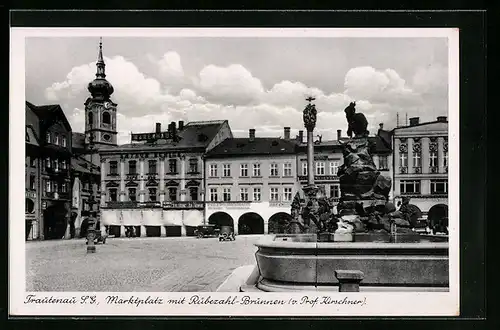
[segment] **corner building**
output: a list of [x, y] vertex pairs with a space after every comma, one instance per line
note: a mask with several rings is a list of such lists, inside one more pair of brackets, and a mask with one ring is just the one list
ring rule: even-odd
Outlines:
[[393, 129], [394, 157], [394, 192], [396, 200], [400, 200], [404, 197], [410, 198], [410, 203], [418, 207], [423, 216], [429, 219], [447, 217], [448, 207], [448, 124], [447, 117], [437, 117], [437, 121], [420, 123], [418, 117], [410, 118], [410, 125]]
[[161, 124], [157, 122], [155, 131], [148, 133], [132, 133], [130, 144], [109, 147], [103, 146], [99, 149], [101, 173], [101, 230], [108, 228], [109, 233], [118, 237], [125, 236], [126, 227], [133, 228], [137, 236], [177, 236], [194, 235], [194, 228], [204, 223], [204, 154], [232, 135], [228, 122], [222, 121], [204, 121], [190, 122], [186, 124], [182, 121], [171, 123], [166, 131], [161, 130]]
[[250, 129], [248, 138], [231, 138], [226, 140], [206, 154], [205, 174], [206, 178], [206, 218], [210, 224], [233, 227], [235, 234], [262, 234], [283, 232], [285, 223], [292, 218], [290, 214], [292, 200], [299, 188], [297, 177], [296, 142], [290, 139], [290, 130], [287, 126], [284, 130], [284, 138], [260, 137], [255, 137], [255, 129]]

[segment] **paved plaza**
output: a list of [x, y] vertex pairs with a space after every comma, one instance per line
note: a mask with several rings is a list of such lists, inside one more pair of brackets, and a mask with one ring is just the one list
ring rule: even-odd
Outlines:
[[217, 238], [199, 239], [192, 237], [152, 238], [108, 238], [105, 245], [98, 244], [96, 254], [86, 254], [85, 239], [26, 242], [26, 291], [79, 291], [96, 292], [101, 291], [120, 292], [213, 292], [239, 266], [255, 264], [255, 253], [257, 249], [254, 244], [261, 236], [252, 236], [238, 236], [236, 241], [219, 242]]

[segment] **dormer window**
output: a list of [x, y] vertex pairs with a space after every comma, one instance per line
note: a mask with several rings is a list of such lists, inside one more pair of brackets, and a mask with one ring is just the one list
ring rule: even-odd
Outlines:
[[58, 133], [55, 133], [54, 142], [54, 144], [58, 145], [59, 143], [59, 137]]
[[67, 141], [65, 136], [61, 136], [61, 145], [64, 147], [68, 146], [67, 145]]
[[46, 141], [47, 143], [51, 143], [51, 136], [50, 132], [47, 132], [46, 135]]

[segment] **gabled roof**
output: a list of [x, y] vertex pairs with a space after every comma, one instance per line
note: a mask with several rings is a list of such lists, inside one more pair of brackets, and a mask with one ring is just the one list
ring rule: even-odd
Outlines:
[[99, 175], [100, 171], [100, 167], [93, 164], [82, 157], [77, 156], [71, 158], [71, 170], [73, 171], [85, 173], [90, 173], [90, 169], [92, 168], [93, 170], [93, 174], [98, 175]]
[[29, 102], [25, 102], [33, 111], [37, 115], [41, 122], [41, 126], [45, 129], [53, 123], [55, 118], [59, 118], [62, 122], [66, 129], [71, 132], [72, 130], [71, 126], [64, 113], [60, 105], [56, 104], [48, 105], [36, 106]]
[[294, 154], [296, 151], [296, 144], [294, 141], [277, 138], [264, 137], [262, 138], [256, 138], [252, 139], [248, 138], [229, 138], [225, 140], [206, 154], [206, 158], [213, 158], [235, 156], [268, 155], [280, 155]]
[[178, 137], [180, 138], [177, 142], [168, 140], [166, 142], [146, 143], [132, 143], [109, 147], [110, 148], [103, 147], [102, 150], [106, 150], [139, 149], [155, 148], [168, 149], [199, 148], [205, 149], [215, 137], [227, 121], [225, 120], [219, 120], [215, 121], [208, 121], [190, 122], [184, 125], [184, 128], [178, 132]]

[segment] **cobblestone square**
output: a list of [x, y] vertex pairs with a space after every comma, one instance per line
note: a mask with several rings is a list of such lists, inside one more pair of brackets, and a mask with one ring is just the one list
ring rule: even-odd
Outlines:
[[29, 242], [26, 243], [26, 291], [75, 291], [98, 292], [212, 292], [239, 266], [255, 264], [254, 254], [257, 249], [254, 244], [261, 236], [252, 236], [238, 236], [236, 241], [219, 242], [217, 238], [198, 239], [193, 237], [155, 238], [135, 238], [131, 239], [109, 238], [104, 245], [98, 244], [96, 254], [86, 254], [85, 239]]

